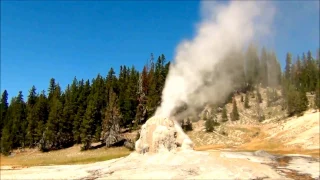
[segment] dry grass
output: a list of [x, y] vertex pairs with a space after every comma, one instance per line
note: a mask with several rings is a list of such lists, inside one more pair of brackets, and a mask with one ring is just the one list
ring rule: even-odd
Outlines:
[[224, 145], [206, 145], [202, 146], [199, 146], [194, 148], [194, 150], [199, 151], [215, 150], [218, 149], [229, 148], [228, 146]]
[[298, 148], [284, 148], [282, 149], [278, 148], [280, 149], [270, 150], [265, 150], [273, 154], [283, 155], [286, 154], [296, 154], [309, 155], [316, 158], [320, 158], [320, 149], [315, 149], [309, 150]]
[[129, 150], [123, 147], [109, 148], [108, 149], [104, 148], [86, 151], [80, 151], [80, 146], [78, 145], [69, 148], [60, 150], [43, 153], [35, 149], [27, 149], [23, 152], [19, 153], [18, 151], [13, 152], [16, 154], [14, 156], [8, 157], [1, 155], [1, 166], [15, 166], [20, 167], [18, 166], [26, 167], [30, 166], [49, 165], [57, 165], [76, 164], [93, 163], [91, 162], [103, 161], [121, 157], [126, 156], [130, 154]]

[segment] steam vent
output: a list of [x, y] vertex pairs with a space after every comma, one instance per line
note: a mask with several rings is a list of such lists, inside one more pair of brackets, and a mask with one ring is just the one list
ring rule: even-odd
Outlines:
[[193, 144], [189, 137], [185, 134], [178, 123], [173, 119], [154, 116], [147, 121], [141, 128], [140, 137], [135, 144], [135, 148], [137, 152], [143, 154], [148, 152], [151, 153], [156, 153], [163, 150], [167, 151], [171, 151], [192, 150], [193, 148]]

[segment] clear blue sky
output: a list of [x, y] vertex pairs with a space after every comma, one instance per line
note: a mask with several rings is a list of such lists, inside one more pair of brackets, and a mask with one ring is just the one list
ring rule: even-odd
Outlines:
[[[200, 1], [192, 1], [127, 1], [123, 2], [99, 1], [1, 1], [1, 92], [6, 88], [10, 98], [17, 95], [18, 91], [22, 90], [26, 100], [30, 86], [35, 85], [38, 92], [48, 89], [50, 77], [55, 78], [64, 89], [72, 81], [73, 77], [88, 79], [94, 78], [99, 73], [105, 77], [110, 67], [114, 67], [118, 74], [119, 65], [135, 65], [140, 71], [152, 52], [156, 57], [163, 52], [169, 61], [173, 58], [176, 45], [183, 39], [192, 37], [195, 30], [195, 25], [200, 19]], [[313, 53], [319, 46], [319, 1], [302, 2], [298, 1], [275, 1], [277, 8], [277, 12], [275, 20], [275, 34], [272, 41], [267, 43], [276, 51], [279, 59], [283, 65], [286, 52], [290, 51], [295, 55], [311, 49]]]

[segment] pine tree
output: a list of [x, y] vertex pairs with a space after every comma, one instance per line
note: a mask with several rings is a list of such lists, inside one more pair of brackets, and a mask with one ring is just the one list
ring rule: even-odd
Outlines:
[[268, 71], [268, 86], [274, 88], [281, 84], [282, 73], [281, 72], [281, 67], [279, 61], [277, 59], [275, 52], [268, 52]]
[[295, 115], [297, 111], [297, 106], [295, 106], [299, 103], [297, 103], [298, 99], [297, 97], [298, 97], [297, 91], [294, 90], [292, 86], [290, 86], [287, 91], [287, 99], [286, 97], [287, 105], [287, 110], [289, 117]]
[[80, 130], [81, 134], [80, 135], [82, 144], [83, 142], [82, 150], [87, 150], [91, 147], [91, 143], [93, 138], [93, 135], [95, 127], [93, 127], [94, 123], [95, 113], [96, 115], [96, 109], [95, 104], [96, 106], [96, 101], [97, 100], [94, 99], [90, 100], [85, 113], [84, 118], [82, 122]]
[[51, 101], [51, 97], [52, 98], [56, 87], [56, 83], [54, 78], [51, 78], [50, 80], [50, 84], [48, 90], [48, 100]]
[[89, 97], [91, 89], [90, 85], [90, 81], [88, 79], [84, 84], [84, 80], [82, 79], [79, 83], [78, 91], [79, 95], [77, 102], [78, 106], [75, 118], [73, 124], [73, 131], [74, 139], [75, 143], [81, 143], [81, 139], [80, 134], [81, 134], [80, 129], [87, 107], [89, 99]]
[[120, 140], [121, 137], [119, 136], [120, 130], [120, 124], [121, 116], [118, 102], [118, 98], [116, 94], [112, 89], [109, 90], [108, 105], [105, 112], [105, 117], [102, 123], [102, 131], [103, 133], [102, 138], [105, 142], [107, 147], [109, 147], [113, 144]]
[[169, 72], [170, 66], [171, 63], [169, 62], [168, 61], [165, 65], [163, 72], [164, 76], [163, 86], [164, 88], [165, 80]]
[[205, 123], [205, 126], [206, 132], [212, 132], [214, 129], [214, 123], [212, 119], [210, 118], [208, 118]]
[[142, 91], [144, 94], [148, 94], [149, 87], [149, 83], [148, 74], [147, 66], [144, 66], [141, 77], [142, 81]]
[[9, 155], [12, 149], [12, 132], [10, 130], [11, 128], [10, 124], [6, 124], [2, 131], [1, 144], [1, 153], [4, 155]]
[[299, 87], [297, 88], [301, 87], [302, 83], [302, 75], [301, 77], [302, 71], [302, 66], [301, 61], [299, 55], [297, 56], [296, 67], [295, 82], [296, 87]]
[[259, 122], [263, 122], [261, 121], [265, 120], [265, 117], [262, 110], [260, 106], [260, 103], [262, 103], [262, 100], [261, 95], [259, 89], [259, 87], [257, 87], [257, 94], [256, 105], [256, 109], [258, 117]]
[[262, 103], [262, 98], [261, 94], [259, 90], [259, 86], [257, 89], [257, 94], [258, 102], [261, 103]]
[[315, 105], [319, 110], [320, 108], [320, 80], [318, 80], [316, 91], [315, 98]]
[[292, 65], [291, 72], [291, 77], [290, 78], [293, 84], [297, 87], [297, 82], [296, 75], [298, 71], [297, 63], [293, 63]]
[[228, 121], [227, 110], [225, 106], [224, 105], [222, 112], [222, 122], [227, 122]]
[[157, 107], [160, 105], [161, 101], [161, 94], [164, 87], [166, 75], [168, 74], [170, 64], [169, 63], [165, 64], [166, 59], [164, 55], [162, 54], [163, 55], [159, 56], [157, 61], [155, 65], [151, 62], [150, 70], [148, 75], [149, 85], [149, 90], [147, 96], [148, 100], [147, 102], [148, 112], [148, 116], [152, 116], [154, 113]]
[[181, 120], [180, 125], [183, 130], [186, 131], [185, 125], [185, 121], [183, 120]]
[[95, 134], [97, 127], [97, 122], [100, 122], [101, 125], [101, 116], [99, 100], [100, 100], [98, 91], [99, 85], [99, 78], [100, 80], [99, 76], [97, 79], [93, 79], [92, 82], [92, 86], [89, 97], [88, 98], [88, 105], [86, 106], [85, 113], [82, 120], [80, 128], [80, 133], [81, 141], [83, 145], [82, 150], [86, 150], [90, 148], [91, 147], [91, 143], [95, 138]]
[[129, 126], [131, 129], [132, 125], [132, 121], [135, 119], [136, 113], [136, 109], [138, 105], [137, 97], [138, 87], [138, 72], [134, 69], [136, 68], [132, 67], [129, 74], [127, 84], [127, 88], [125, 92], [125, 100], [126, 100], [123, 107], [124, 112], [122, 113], [123, 117], [123, 121], [125, 126]]
[[[87, 103], [87, 94], [86, 94], [84, 89], [85, 85], [84, 86], [84, 81], [83, 79], [78, 82], [74, 82], [72, 86], [74, 88], [72, 89], [77, 89], [78, 94], [77, 99], [75, 103], [78, 107], [77, 106], [77, 111], [74, 118], [73, 125], [73, 131], [72, 129], [73, 134], [73, 138], [76, 144], [77, 144], [81, 143], [80, 132], [80, 127], [82, 122], [83, 116], [85, 112]], [[89, 79], [87, 82], [90, 84]]]
[[246, 80], [249, 85], [249, 87], [253, 87], [258, 81], [259, 76], [260, 78], [259, 71], [259, 59], [257, 51], [257, 49], [252, 43], [248, 48], [246, 54]]
[[69, 129], [68, 136], [73, 136], [69, 138], [73, 140], [73, 142], [71, 143], [70, 141], [70, 144], [77, 143], [80, 143], [80, 138], [76, 140], [75, 137], [75, 133], [76, 135], [78, 131], [79, 133], [79, 127], [78, 125], [75, 129], [74, 125], [77, 124], [79, 124], [79, 119], [76, 119], [78, 111], [82, 105], [79, 101], [80, 98], [79, 83], [76, 77], [74, 77], [73, 81], [70, 87], [69, 84], [67, 88], [65, 91], [65, 101], [63, 113], [64, 119], [67, 119], [67, 129]]
[[1, 152], [5, 155], [9, 155], [12, 149], [15, 148], [13, 142], [15, 134], [11, 133], [13, 132], [13, 126], [14, 120], [16, 113], [16, 97], [13, 97], [10, 102], [10, 106], [8, 106], [7, 112], [6, 114], [4, 128], [2, 129], [1, 146]]
[[217, 121], [217, 117], [216, 113], [217, 113], [215, 108], [213, 108], [210, 114], [205, 123], [205, 127], [207, 132], [211, 132], [214, 131], [215, 126], [217, 126], [220, 124]]
[[48, 103], [47, 98], [45, 94], [45, 90], [44, 92], [43, 90], [39, 97], [35, 105], [35, 109], [36, 119], [37, 124], [35, 142], [38, 143], [39, 143], [42, 137], [45, 130], [45, 126], [48, 119], [49, 112], [48, 107]]
[[137, 92], [138, 98], [138, 105], [136, 110], [135, 123], [135, 128], [137, 128], [139, 123], [144, 122], [147, 118], [146, 108], [147, 102], [146, 94], [148, 94], [149, 85], [148, 82], [148, 78], [147, 65], [145, 65], [143, 70], [140, 76], [139, 75], [138, 86], [138, 94]]
[[185, 131], [192, 131], [193, 127], [192, 128], [192, 123], [190, 119], [191, 118], [187, 118], [185, 126]]
[[164, 78], [163, 73], [163, 62], [161, 57], [159, 56], [155, 66], [155, 79], [154, 84], [155, 90], [154, 102], [155, 102], [154, 107], [156, 108], [160, 102], [161, 101], [161, 97], [160, 96], [162, 91]]
[[270, 91], [269, 90], [268, 88], [267, 91], [267, 95], [266, 93], [267, 97], [267, 107], [270, 107], [272, 102], [272, 96]]
[[37, 134], [36, 130], [38, 117], [35, 106], [37, 102], [38, 96], [37, 98], [36, 90], [35, 86], [32, 86], [31, 91], [30, 89], [27, 103], [27, 119], [28, 123], [27, 132], [27, 136], [28, 142], [31, 147], [35, 146], [35, 142]]
[[301, 82], [301, 87], [302, 85], [305, 89], [305, 91], [311, 91], [311, 92], [315, 91], [315, 88], [318, 80], [319, 68], [319, 63], [318, 65], [319, 60], [314, 60], [310, 51], [308, 51], [307, 56], [303, 52], [303, 58], [301, 68], [301, 78], [300, 76]]
[[[159, 68], [160, 66], [159, 76], [157, 82], [158, 80], [157, 90], [158, 90], [157, 92], [159, 100], [158, 98], [158, 104], [162, 103], [161, 102], [161, 94], [163, 90], [165, 83], [166, 76], [169, 70], [168, 71], [169, 65], [170, 64], [164, 64], [166, 63], [166, 59], [164, 55], [165, 54], [161, 54], [161, 55], [158, 60], [160, 62], [158, 63], [157, 61], [157, 65], [160, 64]], [[156, 66], [156, 70], [157, 72], [157, 68]]]
[[153, 116], [154, 112], [155, 112], [155, 108], [157, 103], [155, 98], [153, 97], [157, 96], [156, 91], [156, 82], [157, 80], [155, 76], [154, 68], [154, 64], [152, 63], [151, 62], [150, 68], [149, 75], [148, 73], [149, 84], [149, 88], [147, 96], [148, 102], [147, 100], [148, 117]]
[[291, 75], [292, 63], [292, 57], [290, 53], [287, 53], [286, 60], [285, 73], [285, 77], [287, 80], [291, 80], [291, 77], [290, 79]]
[[[236, 50], [232, 50], [230, 54], [227, 55], [226, 60], [224, 60], [221, 64], [226, 73], [230, 72], [229, 75], [232, 75], [231, 79], [235, 89], [241, 90], [245, 87], [246, 83], [245, 70], [245, 57], [243, 53], [243, 52]], [[237, 71], [233, 71], [236, 69], [237, 69]], [[218, 68], [217, 68], [218, 70], [220, 69]]]
[[13, 147], [15, 148], [20, 147], [24, 147], [26, 143], [26, 136], [27, 128], [26, 111], [26, 105], [23, 99], [22, 91], [19, 91], [19, 93], [17, 97], [15, 99], [12, 106], [13, 110], [12, 117], [12, 129], [11, 133], [14, 134], [13, 139]]
[[96, 112], [94, 116], [94, 120], [93, 125], [95, 128], [94, 132], [95, 132], [92, 136], [95, 138], [93, 139], [97, 141], [100, 139], [101, 129], [101, 125], [103, 117], [104, 109], [106, 105], [105, 94], [104, 94], [106, 90], [105, 83], [105, 81], [102, 76], [101, 77], [99, 73], [98, 75], [92, 83], [92, 88], [90, 93], [91, 93], [93, 98], [96, 99]]
[[305, 90], [310, 91], [315, 91], [319, 75], [319, 69], [317, 67], [316, 61], [314, 59], [310, 50], [309, 52], [308, 50], [307, 55], [307, 67], [306, 67], [308, 83], [308, 89]]
[[59, 149], [63, 147], [62, 136], [61, 132], [59, 132], [60, 128], [62, 128], [63, 116], [63, 105], [61, 101], [61, 89], [59, 85], [60, 84], [56, 84], [53, 92], [50, 93], [53, 93], [48, 95], [51, 95], [51, 99], [49, 99], [49, 107], [50, 107], [49, 111], [48, 120], [46, 124], [46, 129], [42, 138], [40, 142], [40, 150], [45, 151], [53, 149]]
[[[282, 77], [281, 89], [281, 93], [283, 100], [281, 104], [282, 108], [282, 110], [283, 110], [287, 109], [288, 111], [288, 107], [290, 96], [291, 88], [290, 84], [287, 79], [286, 80], [284, 74]], [[270, 101], [271, 102], [272, 102], [271, 98]]]
[[236, 102], [235, 97], [233, 100], [233, 106], [231, 120], [234, 121], [239, 120], [239, 115]]
[[117, 77], [115, 76], [115, 72], [112, 67], [111, 69], [110, 67], [110, 69], [106, 78], [106, 86], [105, 99], [106, 99], [110, 98], [108, 97], [110, 89], [112, 88], [115, 93], [118, 94], [119, 91], [118, 88], [119, 90], [118, 86]]
[[304, 111], [308, 109], [308, 100], [306, 95], [306, 91], [302, 88], [300, 90], [299, 88], [298, 95], [299, 100], [298, 103], [299, 101], [298, 108], [298, 115], [302, 115], [303, 111]]
[[129, 105], [127, 104], [126, 103], [126, 102], [129, 103], [125, 100], [127, 100], [127, 94], [126, 92], [128, 88], [127, 89], [128, 84], [128, 80], [127, 75], [128, 77], [129, 68], [128, 71], [126, 66], [120, 66], [120, 70], [118, 83], [119, 89], [119, 101], [120, 113], [124, 116], [121, 121], [121, 126], [126, 126], [127, 124], [127, 116], [124, 114], [128, 113], [127, 110]]
[[290, 116], [297, 115], [302, 115], [303, 111], [305, 111], [308, 107], [308, 100], [305, 93], [304, 88], [301, 88], [297, 90], [296, 89], [292, 84], [290, 84], [287, 89], [287, 99], [286, 97], [288, 115]]
[[60, 124], [59, 132], [61, 136], [61, 146], [64, 147], [68, 147], [72, 145], [73, 145], [74, 140], [73, 139], [72, 129], [73, 129], [72, 125], [73, 125], [74, 116], [72, 104], [72, 99], [70, 87], [68, 84], [64, 94], [64, 103], [62, 113], [62, 118]]
[[261, 82], [263, 87], [266, 87], [268, 84], [268, 65], [267, 67], [268, 59], [268, 55], [266, 50], [263, 46], [260, 58], [260, 82]]
[[1, 116], [0, 123], [0, 140], [2, 135], [2, 130], [4, 127], [6, 123], [5, 120], [7, 112], [9, 106], [8, 105], [8, 94], [6, 90], [4, 90], [4, 92], [2, 94], [0, 104], [1, 102], [0, 107], [0, 112], [1, 110], [0, 115]]
[[248, 91], [245, 96], [245, 102], [244, 106], [246, 109], [250, 108], [249, 103], [249, 96]]

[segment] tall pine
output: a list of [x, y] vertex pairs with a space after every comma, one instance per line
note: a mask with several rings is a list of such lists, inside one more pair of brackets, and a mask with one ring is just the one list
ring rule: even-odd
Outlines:
[[227, 122], [228, 121], [227, 110], [225, 106], [224, 106], [222, 110], [222, 122]]
[[31, 90], [30, 88], [27, 104], [27, 118], [28, 124], [27, 133], [27, 137], [29, 144], [31, 147], [35, 146], [36, 138], [37, 134], [36, 129], [37, 127], [38, 117], [36, 109], [37, 98], [38, 99], [35, 86], [32, 86]]
[[5, 125], [5, 121], [6, 115], [8, 108], [9, 104], [8, 106], [8, 94], [6, 90], [4, 90], [2, 94], [0, 104], [1, 102], [0, 107], [0, 117], [1, 115], [0, 124], [0, 138], [1, 140], [2, 133], [2, 129], [3, 129]]
[[21, 92], [20, 90], [18, 95], [13, 102], [12, 106], [12, 110], [13, 112], [11, 117], [9, 118], [12, 118], [12, 129], [11, 133], [14, 134], [13, 139], [13, 147], [16, 148], [20, 147], [24, 147], [26, 143], [26, 135], [28, 123], [27, 124], [26, 113], [26, 105], [24, 101], [22, 91]]
[[239, 115], [237, 106], [236, 101], [235, 97], [234, 99], [233, 97], [233, 106], [231, 114], [231, 120], [234, 121], [239, 120]]

